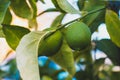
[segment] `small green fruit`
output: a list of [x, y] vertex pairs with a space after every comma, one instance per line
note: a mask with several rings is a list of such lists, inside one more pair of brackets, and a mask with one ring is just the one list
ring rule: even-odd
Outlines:
[[40, 45], [38, 50], [39, 56], [51, 56], [58, 52], [59, 48], [60, 49], [62, 42], [62, 33], [59, 31], [57, 31], [51, 35], [43, 40], [43, 41]]
[[91, 34], [90, 30], [87, 25], [82, 22], [75, 22], [73, 23], [72, 23], [66, 28], [64, 33], [65, 35], [66, 40], [69, 46], [74, 50], [81, 50], [87, 47], [91, 42]]

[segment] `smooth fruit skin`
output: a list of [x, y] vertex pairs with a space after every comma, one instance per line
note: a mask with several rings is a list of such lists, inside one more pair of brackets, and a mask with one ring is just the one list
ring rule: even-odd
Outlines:
[[59, 31], [57, 31], [45, 39], [43, 41], [40, 45], [38, 51], [39, 55], [37, 56], [52, 56], [56, 53], [57, 53], [61, 46], [62, 42], [62, 33]]
[[65, 33], [65, 37], [68, 44], [73, 50], [81, 50], [87, 47], [91, 42], [91, 34], [90, 30], [87, 25], [82, 22], [75, 22], [73, 23], [72, 23], [69, 25], [68, 26], [66, 29], [64, 35]]

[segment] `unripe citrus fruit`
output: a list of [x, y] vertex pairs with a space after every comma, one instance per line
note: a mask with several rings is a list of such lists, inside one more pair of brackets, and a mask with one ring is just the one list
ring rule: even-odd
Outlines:
[[90, 30], [87, 25], [82, 22], [75, 22], [73, 23], [72, 23], [69, 25], [68, 26], [65, 30], [65, 32], [64, 32], [66, 40], [69, 46], [74, 50], [81, 50], [87, 47], [91, 42], [91, 34]]
[[56, 32], [52, 34], [43, 40], [40, 45], [38, 50], [39, 56], [51, 56], [58, 52], [59, 48], [60, 49], [62, 42], [62, 33], [60, 31], [56, 31]]

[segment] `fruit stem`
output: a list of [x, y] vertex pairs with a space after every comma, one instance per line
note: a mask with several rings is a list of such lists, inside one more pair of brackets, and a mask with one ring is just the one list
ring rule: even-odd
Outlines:
[[63, 28], [67, 25], [73, 22], [82, 20], [83, 19], [87, 16], [93, 13], [99, 12], [100, 11], [106, 9], [106, 7], [102, 7], [102, 8], [95, 10], [93, 10], [87, 13], [81, 17], [71, 21], [62, 25], [59, 25], [57, 29], [58, 30], [62, 29]]

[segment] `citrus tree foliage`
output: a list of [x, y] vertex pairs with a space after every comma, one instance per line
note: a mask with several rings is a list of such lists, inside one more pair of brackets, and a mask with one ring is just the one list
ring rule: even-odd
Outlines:
[[[54, 8], [50, 8], [46, 10], [41, 13], [37, 14], [37, 7], [36, 2], [40, 2], [45, 5], [47, 2], [43, 0], [0, 0], [0, 36], [1, 38], [5, 38], [8, 44], [16, 53], [16, 62], [15, 60], [8, 63], [12, 66], [10, 69], [14, 75], [14, 71], [18, 69], [18, 70], [20, 74], [20, 78], [23, 80], [57, 80], [58, 78], [58, 74], [62, 72], [68, 72], [68, 74], [65, 80], [72, 80], [72, 78], [74, 78], [78, 80], [118, 80], [120, 72], [115, 72], [111, 70], [115, 66], [120, 66], [120, 24], [119, 15], [120, 3], [119, 1], [105, 0], [73, 0], [77, 4], [76, 7], [70, 4], [68, 0], [51, 0], [51, 1], [55, 7]], [[44, 30], [40, 31], [38, 30], [37, 17], [43, 15], [41, 14], [48, 13], [49, 12], [59, 12], [60, 14], [53, 21], [49, 27]], [[105, 25], [106, 23], [107, 30], [110, 36], [110, 39], [92, 40], [91, 39], [92, 34], [97, 31], [99, 25], [104, 23]], [[12, 12], [19, 17], [28, 20], [28, 23], [30, 25], [25, 27], [16, 25], [11, 25], [12, 17], [13, 19], [11, 12]], [[67, 14], [76, 14], [80, 15], [80, 17], [64, 24], [61, 23], [66, 15]], [[91, 53], [91, 51], [97, 52], [95, 51], [99, 50], [103, 52], [107, 55], [105, 58], [93, 59], [92, 55], [96, 56], [96, 53]], [[49, 57], [45, 65], [41, 67], [38, 63], [38, 57], [42, 57], [43, 56]], [[48, 65], [50, 61], [52, 61], [59, 65], [61, 68], [58, 70], [50, 69]], [[5, 77], [3, 76], [8, 75], [11, 73], [5, 73], [4, 71], [0, 70], [0, 77]], [[111, 65], [106, 65], [105, 63], [105, 59], [110, 59], [112, 63]], [[81, 69], [77, 71], [76, 65]], [[109, 69], [105, 70], [107, 66]], [[31, 28], [35, 30], [31, 30], [31, 29]]]

